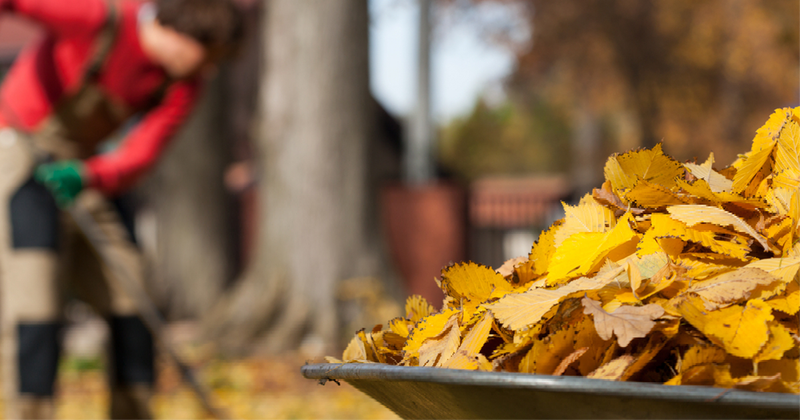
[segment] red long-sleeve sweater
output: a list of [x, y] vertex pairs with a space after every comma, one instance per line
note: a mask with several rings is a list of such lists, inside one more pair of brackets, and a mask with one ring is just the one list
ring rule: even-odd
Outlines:
[[[106, 21], [107, 13], [106, 0], [0, 0], [0, 11], [10, 10], [41, 23], [54, 43], [52, 60], [41, 60], [43, 40], [25, 49], [16, 60], [0, 88], [0, 126], [11, 126], [29, 132], [35, 130], [51, 113], [58, 98], [52, 98], [52, 85], [57, 84], [66, 95], [75, 91], [90, 58], [95, 39]], [[199, 78], [174, 82], [166, 92], [160, 104], [150, 111], [113, 152], [93, 156], [86, 161], [89, 185], [108, 194], [118, 193], [130, 187], [157, 159], [178, 127], [186, 118], [196, 100], [202, 83]], [[137, 15], [141, 2], [133, 0], [121, 0], [119, 8], [120, 17], [117, 37], [97, 81], [106, 94], [135, 109], [148, 102], [167, 77], [165, 71], [147, 58], [139, 42], [137, 27]]]

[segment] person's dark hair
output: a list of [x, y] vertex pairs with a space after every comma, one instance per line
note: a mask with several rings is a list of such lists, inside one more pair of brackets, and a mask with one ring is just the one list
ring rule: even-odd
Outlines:
[[156, 0], [157, 13], [156, 18], [160, 24], [171, 28], [196, 40], [209, 49], [219, 50], [230, 53], [237, 49], [244, 36], [244, 27], [242, 11], [230, 0]]

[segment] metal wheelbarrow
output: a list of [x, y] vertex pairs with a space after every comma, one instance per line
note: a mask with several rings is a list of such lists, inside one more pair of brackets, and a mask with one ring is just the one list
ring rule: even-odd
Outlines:
[[403, 418], [411, 419], [418, 418], [445, 419], [451, 418], [478, 419], [513, 418], [639, 418], [643, 419], [672, 418], [800, 418], [800, 395], [757, 392], [699, 386], [668, 386], [650, 383], [618, 382], [580, 377], [473, 371], [436, 368], [351, 363], [347, 364], [315, 364], [303, 366], [300, 371], [308, 379], [345, 381], [387, 407]]

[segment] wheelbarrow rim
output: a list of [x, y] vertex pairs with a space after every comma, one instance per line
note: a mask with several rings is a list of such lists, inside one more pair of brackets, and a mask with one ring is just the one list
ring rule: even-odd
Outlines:
[[463, 370], [426, 367], [398, 366], [367, 363], [322, 363], [306, 365], [301, 368], [301, 372], [307, 379], [357, 381], [400, 381], [425, 382], [466, 386], [508, 388], [609, 396], [660, 399], [678, 402], [722, 403], [735, 405], [754, 406], [777, 409], [800, 409], [800, 395], [786, 394], [770, 392], [756, 392], [735, 389], [685, 385], [677, 386], [668, 386], [660, 384], [635, 382], [621, 382], [581, 377]]

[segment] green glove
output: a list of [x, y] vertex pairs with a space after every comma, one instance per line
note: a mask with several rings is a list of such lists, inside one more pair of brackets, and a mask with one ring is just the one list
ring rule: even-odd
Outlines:
[[84, 164], [78, 160], [67, 160], [58, 162], [39, 165], [35, 171], [34, 178], [39, 182], [47, 187], [53, 195], [59, 207], [66, 208], [70, 206], [84, 187], [84, 175], [85, 171]]

